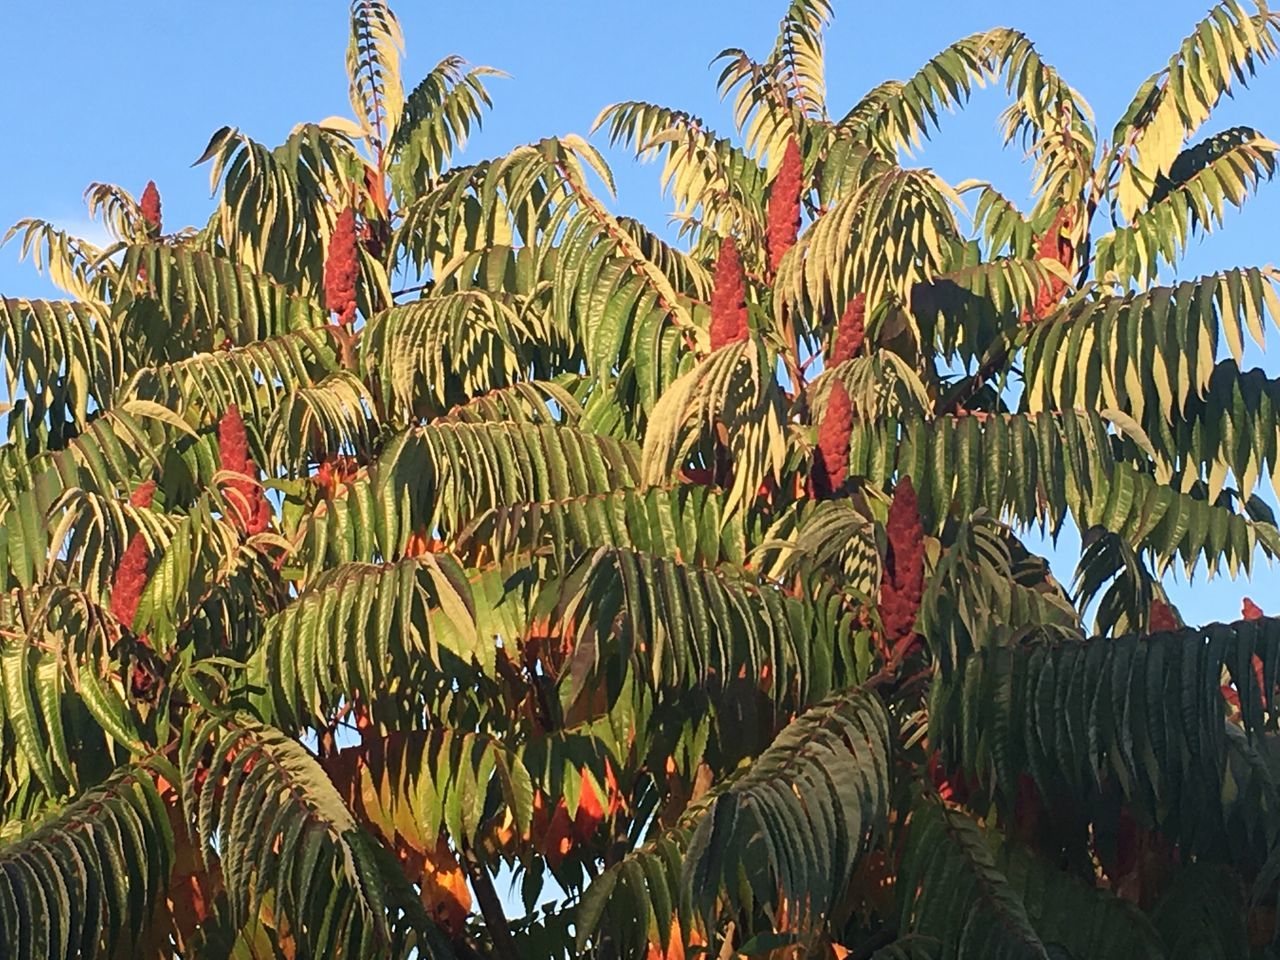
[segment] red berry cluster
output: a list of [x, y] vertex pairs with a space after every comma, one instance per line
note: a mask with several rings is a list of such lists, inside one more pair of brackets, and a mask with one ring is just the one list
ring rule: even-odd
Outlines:
[[140, 508], [149, 508], [152, 504], [157, 485], [155, 479], [148, 479], [138, 486], [130, 496], [129, 501], [130, 505]]
[[[1069, 270], [1074, 258], [1074, 246], [1068, 234], [1073, 219], [1070, 207], [1063, 207], [1058, 212], [1050, 228], [1038, 241], [1036, 253], [1037, 260], [1054, 260]], [[1026, 323], [1041, 319], [1048, 315], [1061, 300], [1067, 288], [1066, 282], [1057, 276], [1051, 276], [1039, 289], [1033, 313], [1024, 314], [1022, 321]]]
[[251, 535], [263, 532], [269, 525], [271, 514], [270, 507], [257, 481], [258, 467], [248, 455], [247, 437], [244, 424], [236, 405], [230, 405], [219, 422], [218, 443], [221, 470], [239, 475], [244, 479], [234, 479], [228, 482], [226, 491], [233, 521], [246, 533]]
[[797, 142], [793, 137], [787, 143], [779, 170], [771, 187], [767, 211], [767, 233], [766, 238], [770, 273], [776, 273], [784, 255], [796, 242], [801, 222], [800, 204], [804, 189], [804, 175], [803, 162]]
[[832, 386], [818, 434], [818, 444], [815, 457], [813, 478], [815, 494], [819, 497], [829, 497], [842, 487], [847, 477], [852, 423], [852, 410], [850, 397], [844, 383], [837, 380]]
[[1166, 630], [1178, 630], [1178, 617], [1175, 617], [1170, 605], [1161, 600], [1151, 600], [1151, 631], [1154, 635]]
[[325, 265], [324, 280], [325, 305], [327, 310], [336, 315], [338, 324], [348, 325], [354, 322], [356, 311], [356, 285], [359, 268], [358, 244], [354, 209], [348, 207], [339, 215], [330, 242]]
[[866, 298], [865, 293], [858, 293], [848, 304], [840, 320], [831, 350], [830, 363], [833, 366], [851, 359], [858, 354], [864, 344], [865, 334]]
[[745, 277], [737, 246], [732, 237], [725, 237], [716, 267], [711, 305], [710, 341], [712, 351], [748, 338], [749, 332], [745, 290]]
[[236, 405], [232, 404], [227, 409], [219, 421], [218, 432], [218, 447], [221, 469], [239, 473], [245, 473], [249, 461], [247, 435], [244, 423]]
[[[131, 630], [148, 577], [149, 551], [145, 536], [135, 533], [129, 541], [113, 575], [110, 608], [112, 614], [122, 625]], [[150, 700], [155, 689], [156, 677], [145, 656], [135, 662], [129, 677], [129, 687], [134, 697]], [[133, 507], [146, 508], [151, 506], [156, 487], [155, 480], [148, 480], [135, 489], [128, 499]], [[147, 636], [136, 637], [141, 647], [149, 647]]]
[[1160, 599], [1154, 599], [1151, 604], [1149, 620], [1151, 633], [1179, 630], [1179, 624], [1171, 608]]
[[[131, 629], [142, 593], [146, 585], [149, 554], [146, 538], [140, 534], [134, 534], [130, 539], [113, 575], [110, 610], [119, 622]], [[141, 508], [150, 507], [156, 487], [155, 480], [148, 480], [134, 490], [129, 499], [131, 505]]]
[[161, 233], [162, 225], [161, 200], [156, 183], [152, 180], [147, 183], [140, 201], [140, 212], [148, 228], [148, 234], [153, 237]]
[[898, 482], [889, 512], [886, 528], [888, 545], [885, 568], [880, 590], [879, 611], [886, 644], [900, 654], [914, 637], [914, 628], [922, 597], [924, 572], [924, 537], [916, 493], [910, 477], [902, 477]]

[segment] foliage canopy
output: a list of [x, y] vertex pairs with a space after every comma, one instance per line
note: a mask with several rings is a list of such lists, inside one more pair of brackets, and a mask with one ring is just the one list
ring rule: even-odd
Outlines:
[[[87, 202], [118, 241], [105, 250], [32, 219], [9, 233], [66, 294], [65, 300], [0, 299], [0, 362], [8, 398], [0, 468], [0, 940], [14, 957], [630, 957], [1088, 958], [1275, 957], [1280, 854], [1280, 623], [1249, 604], [1237, 622], [1184, 626], [1160, 585], [1171, 566], [1240, 575], [1280, 552], [1280, 529], [1258, 488], [1276, 475], [1280, 382], [1243, 365], [1244, 345], [1280, 320], [1279, 271], [1262, 265], [1164, 284], [1192, 239], [1218, 227], [1275, 172], [1278, 145], [1248, 127], [1202, 134], [1213, 108], [1280, 50], [1280, 13], [1222, 0], [1142, 88], [1109, 134], [1025, 35], [1001, 28], [959, 39], [906, 80], [882, 83], [837, 117], [822, 79], [828, 0], [791, 0], [767, 59], [730, 48], [717, 59], [738, 136], [724, 139], [691, 114], [639, 101], [606, 107], [595, 130], [660, 165], [677, 220], [675, 242], [610, 209], [611, 172], [582, 136], [550, 138], [463, 166], [456, 157], [490, 105], [490, 70], [448, 57], [406, 93], [398, 22], [384, 0], [353, 0], [348, 54], [352, 115], [300, 125], [275, 149], [224, 127], [205, 149], [217, 205], [203, 227], [166, 233], [159, 192], [93, 184]], [[1025, 211], [982, 181], [954, 185], [903, 159], [984, 84], [1006, 90], [1003, 137], [1031, 158], [1035, 202]], [[1086, 544], [1067, 588], [1021, 538], [1070, 522]], [[493, 879], [516, 876], [526, 913], [507, 917]]]

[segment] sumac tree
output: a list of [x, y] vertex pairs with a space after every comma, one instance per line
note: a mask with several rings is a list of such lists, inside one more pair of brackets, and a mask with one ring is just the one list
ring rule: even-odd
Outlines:
[[[1202, 135], [1212, 108], [1276, 55], [1280, 15], [1234, 0], [1217, 4], [1102, 138], [1086, 105], [1021, 33], [999, 28], [958, 40], [905, 81], [880, 84], [843, 114], [830, 113], [822, 70], [828, 0], [792, 0], [770, 55], [722, 54], [721, 93], [734, 101], [738, 138], [722, 138], [689, 114], [638, 101], [605, 108], [598, 135], [661, 162], [681, 226], [667, 238], [609, 208], [610, 169], [586, 139], [567, 135], [459, 166], [458, 153], [490, 104], [486, 70], [449, 57], [406, 93], [398, 21], [382, 0], [354, 0], [348, 60], [353, 117], [301, 125], [275, 149], [226, 127], [206, 147], [217, 207], [199, 230], [161, 223], [160, 191], [93, 185], [88, 201], [118, 241], [103, 251], [34, 219], [13, 228], [66, 299], [0, 299], [0, 358], [8, 399], [0, 471], [0, 952], [13, 957], [569, 957], [1147, 958], [1276, 956], [1280, 623], [1254, 604], [1209, 626], [1185, 625], [1161, 586], [1173, 566], [1241, 576], [1280, 551], [1280, 533], [1259, 487], [1275, 475], [1280, 385], [1243, 366], [1244, 342], [1278, 320], [1277, 271], [1253, 266], [1160, 285], [1187, 246], [1273, 175], [1277, 145], [1247, 127]], [[958, 190], [902, 157], [984, 81], [1006, 89], [1005, 140], [1028, 152], [1037, 186], [1025, 210], [985, 185]], [[1085, 546], [1066, 589], [1027, 533], [1077, 526]], [[498, 892], [512, 877], [524, 908]]]

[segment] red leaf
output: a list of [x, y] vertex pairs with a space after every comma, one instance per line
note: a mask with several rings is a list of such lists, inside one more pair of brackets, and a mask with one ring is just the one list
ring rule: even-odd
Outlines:
[[584, 844], [589, 842], [604, 819], [605, 811], [601, 799], [587, 768], [585, 766], [581, 772], [580, 798], [574, 822], [574, 834], [577, 841]]

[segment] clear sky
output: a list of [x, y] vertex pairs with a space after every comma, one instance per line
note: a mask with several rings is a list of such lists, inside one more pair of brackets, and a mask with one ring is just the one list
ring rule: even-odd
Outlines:
[[[27, 214], [51, 219], [94, 240], [102, 231], [88, 223], [80, 194], [93, 180], [119, 183], [138, 195], [149, 177], [159, 182], [167, 227], [204, 222], [211, 210], [207, 169], [190, 167], [214, 130], [227, 123], [273, 145], [297, 122], [349, 113], [344, 66], [347, 24], [346, 0], [216, 0], [212, 2], [49, 0], [33, 4], [0, 0], [0, 38], [4, 38], [5, 78], [0, 84], [0, 229]], [[501, 68], [513, 76], [492, 82], [496, 108], [463, 157], [479, 158], [546, 135], [586, 131], [602, 106], [621, 99], [644, 99], [696, 112], [724, 132], [731, 130], [727, 110], [716, 98], [710, 59], [725, 46], [743, 47], [759, 57], [768, 53], [786, 0], [543, 0], [461, 0], [451, 3], [402, 0], [396, 6], [406, 33], [405, 83], [411, 86], [446, 53]], [[1041, 54], [1084, 94], [1108, 132], [1141, 81], [1163, 65], [1208, 6], [1207, 0], [915, 0], [909, 4], [835, 0], [836, 20], [828, 35], [828, 97], [837, 115], [875, 83], [906, 76], [953, 39], [997, 24], [1019, 28], [1036, 41]], [[952, 182], [971, 177], [989, 180], [1012, 197], [1026, 196], [1030, 172], [1017, 150], [1001, 151], [994, 120], [1005, 102], [1000, 91], [987, 91], [961, 116], [944, 119], [942, 131], [914, 162], [931, 165]], [[1227, 231], [1195, 244], [1183, 273], [1280, 261], [1280, 184], [1272, 184], [1243, 213], [1229, 216]], [[1189, 622], [1236, 618], [1242, 594], [1252, 595], [1269, 613], [1280, 613], [1280, 575], [1261, 567], [1254, 583], [1176, 584], [1170, 591]], [[1280, 139], [1280, 64], [1274, 64], [1213, 117], [1206, 133], [1242, 122]], [[620, 189], [618, 208], [661, 228], [670, 207], [658, 194], [656, 170], [610, 153]], [[0, 251], [0, 294], [47, 297], [53, 291], [10, 246]], [[1076, 547], [1066, 534], [1054, 569], [1069, 579]], [[1249, 359], [1280, 376], [1275, 347], [1269, 356]]]

